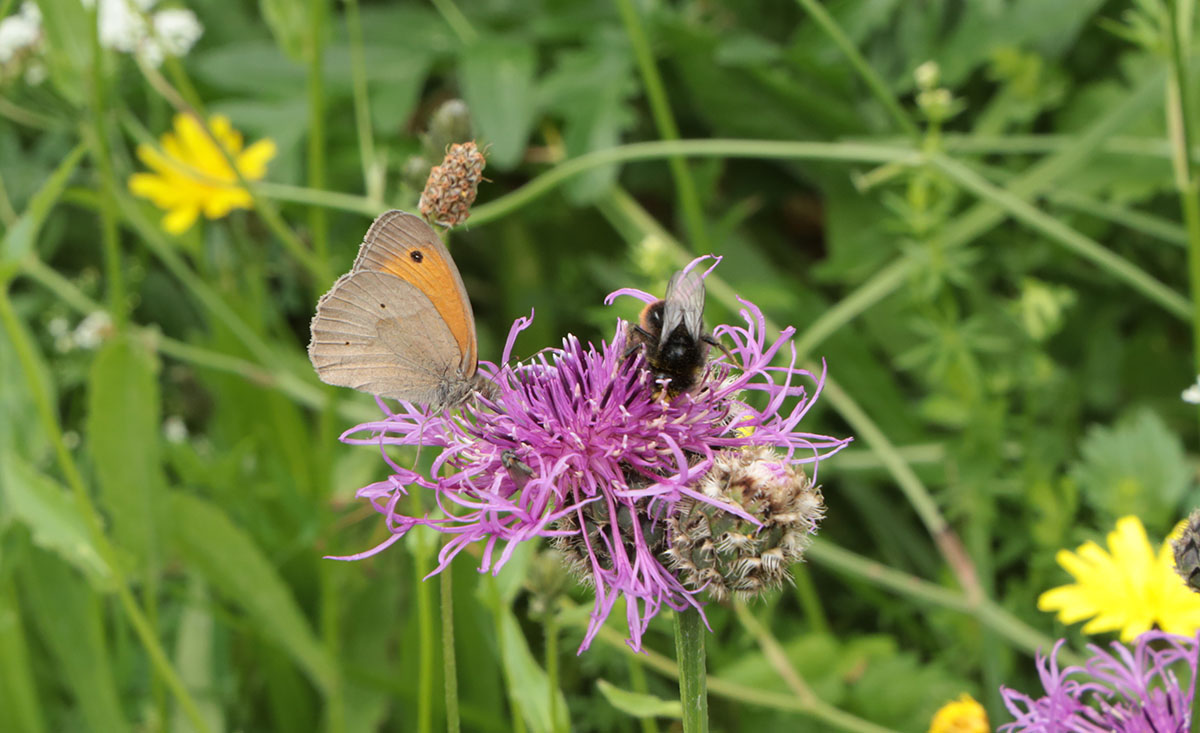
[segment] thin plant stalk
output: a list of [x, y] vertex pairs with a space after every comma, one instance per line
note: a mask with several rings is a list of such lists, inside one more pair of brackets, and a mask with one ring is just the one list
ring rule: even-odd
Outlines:
[[707, 680], [705, 656], [705, 625], [699, 610], [694, 607], [675, 613], [675, 632], [680, 696], [683, 712], [682, 721], [684, 733], [705, 733], [708, 729]]
[[[680, 139], [680, 133], [671, 111], [664, 84], [656, 66], [652, 50], [633, 0], [617, 0], [617, 7], [631, 42], [659, 136], [666, 141], [676, 141]], [[695, 183], [688, 168], [686, 159], [681, 156], [671, 156], [668, 160], [689, 240], [695, 252], [709, 252], [710, 245], [700, 200]]]
[[453, 583], [453, 575], [449, 567], [440, 574], [440, 587], [443, 665], [446, 705], [446, 728], [449, 733], [457, 733], [460, 729], [460, 719], [458, 695], [454, 624]]
[[[321, 189], [325, 188], [326, 154], [326, 130], [325, 125], [326, 107], [323, 70], [325, 29], [327, 22], [329, 0], [309, 0], [308, 52], [309, 72], [307, 76], [309, 111], [307, 158], [307, 181], [312, 188]], [[318, 206], [309, 209], [309, 223], [314, 253], [318, 261], [323, 264], [328, 263], [328, 231], [327, 212]], [[318, 289], [325, 284], [319, 282]]]
[[551, 728], [555, 731], [566, 730], [559, 727], [559, 625], [555, 614], [552, 610], [546, 614], [544, 624], [545, 663], [548, 680]]

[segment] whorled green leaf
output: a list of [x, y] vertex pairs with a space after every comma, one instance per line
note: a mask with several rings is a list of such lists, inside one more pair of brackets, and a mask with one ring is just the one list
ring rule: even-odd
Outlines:
[[338, 671], [318, 640], [287, 585], [253, 539], [216, 506], [203, 499], [179, 492], [168, 492], [167, 507], [172, 526], [171, 539], [176, 550], [187, 564], [230, 603], [245, 612], [256, 632], [282, 647], [320, 689], [328, 691], [337, 683]]
[[462, 57], [459, 70], [464, 99], [468, 104], [482, 144], [489, 144], [488, 165], [508, 170], [521, 161], [537, 110], [534, 90], [536, 55], [533, 47], [526, 43], [494, 39], [480, 42], [466, 48]]
[[1150, 528], [1164, 532], [1176, 518], [1179, 503], [1193, 475], [1185, 456], [1181, 440], [1156, 413], [1148, 409], [1141, 409], [1126, 416], [1112, 426], [1093, 426], [1080, 444], [1080, 460], [1071, 468], [1071, 477], [1078, 483], [1080, 496], [1097, 510], [1113, 519], [1130, 514], [1137, 515]]
[[51, 478], [40, 473], [17, 455], [8, 453], [0, 456], [0, 494], [4, 499], [4, 505], [13, 518], [28, 527], [35, 545], [56, 555], [85, 574], [95, 587], [104, 587], [111, 579], [111, 569], [94, 547], [81, 511], [65, 488]]
[[166, 483], [161, 464], [160, 445], [160, 398], [155, 355], [141, 343], [125, 338], [116, 338], [104, 344], [92, 364], [88, 381], [87, 441], [99, 488], [101, 502], [111, 523], [115, 542], [132, 554], [138, 566], [153, 567], [158, 553], [158, 506]]
[[100, 596], [56, 554], [33, 550], [17, 573], [20, 594], [31, 610], [31, 619], [51, 657], [50, 662], [57, 677], [71, 693], [88, 731], [125, 731], [130, 729], [120, 705], [114, 667], [105, 637], [105, 621]]
[[616, 687], [604, 679], [599, 679], [596, 683], [598, 689], [605, 698], [615, 707], [625, 713], [637, 718], [658, 717], [682, 718], [682, 704], [680, 700], [665, 700], [653, 695], [635, 692]]

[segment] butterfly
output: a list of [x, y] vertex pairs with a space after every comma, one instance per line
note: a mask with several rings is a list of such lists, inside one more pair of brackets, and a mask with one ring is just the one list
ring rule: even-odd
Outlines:
[[420, 217], [394, 209], [379, 216], [369, 228], [351, 270], [339, 278], [319, 301], [311, 325], [310, 360], [323, 383], [349, 387], [380, 396], [426, 405], [435, 411], [460, 406], [476, 391], [490, 393], [491, 383], [479, 373], [474, 315], [461, 276], [448, 251], [432, 228]]

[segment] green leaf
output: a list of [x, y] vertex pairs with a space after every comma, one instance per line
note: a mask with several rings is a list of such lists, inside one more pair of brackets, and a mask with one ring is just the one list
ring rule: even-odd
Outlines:
[[40, 473], [17, 455], [9, 453], [0, 457], [0, 488], [3, 492], [4, 506], [15, 519], [28, 527], [35, 545], [55, 554], [84, 573], [95, 587], [103, 587], [111, 581], [111, 570], [93, 545], [84, 519], [71, 494], [54, 480]]
[[300, 0], [260, 0], [259, 5], [265, 20], [279, 46], [289, 58], [297, 62], [305, 61], [306, 35], [308, 24], [308, 4]]
[[130, 729], [121, 710], [114, 673], [115, 667], [105, 641], [105, 624], [100, 597], [56, 555], [33, 550], [17, 574], [21, 593], [31, 610], [31, 617], [50, 653], [52, 666], [56, 675], [71, 692], [78, 704], [88, 731], [122, 731]]
[[[500, 655], [510, 692], [530, 730], [536, 733], [549, 733], [568, 729], [567, 706], [560, 688], [551, 689], [548, 676], [534, 658], [515, 615], [505, 606], [497, 611], [500, 615]], [[557, 707], [559, 717], [557, 721], [551, 720], [550, 695], [558, 696]]]
[[1072, 467], [1071, 476], [1079, 485], [1081, 496], [1096, 509], [1112, 519], [1132, 514], [1138, 516], [1149, 528], [1165, 531], [1174, 520], [1179, 503], [1192, 477], [1180, 439], [1155, 412], [1144, 407], [1124, 417], [1112, 426], [1094, 426], [1088, 431], [1080, 447], [1081, 460]]
[[514, 41], [486, 40], [466, 48], [461, 61], [460, 72], [463, 95], [471, 110], [472, 118], [483, 143], [490, 144], [488, 164], [500, 169], [510, 169], [521, 161], [536, 114], [534, 90], [535, 52], [531, 45]]
[[203, 499], [179, 492], [168, 492], [169, 516], [175, 519], [172, 536], [176, 549], [188, 564], [199, 571], [206, 581], [231, 603], [239, 607], [249, 616], [253, 626], [261, 635], [279, 644], [322, 690], [329, 691], [336, 683], [338, 672], [318, 640], [292, 594], [276, 570], [251, 537], [229, 519], [219, 508]]
[[130, 551], [139, 565], [154, 568], [158, 553], [158, 502], [166, 483], [160, 460], [160, 400], [156, 357], [144, 345], [125, 338], [116, 338], [104, 344], [93, 362], [88, 381], [88, 412], [86, 424], [88, 444], [100, 491], [100, 499], [112, 523], [112, 531], [117, 544]]
[[39, 189], [15, 224], [6, 232], [0, 246], [0, 284], [4, 283], [15, 274], [20, 262], [32, 252], [38, 234], [50, 211], [57, 203], [71, 177], [87, 149], [85, 144], [81, 143], [71, 150]]
[[598, 689], [609, 702], [620, 711], [637, 718], [661, 717], [682, 718], [682, 703], [678, 700], [665, 700], [653, 695], [635, 692], [616, 687], [604, 679], [599, 679], [596, 684]]
[[[600, 36], [594, 45], [581, 51], [568, 51], [563, 53], [555, 70], [545, 78], [540, 90], [544, 108], [553, 110], [564, 118], [563, 130], [567, 153], [571, 157], [616, 146], [620, 141], [621, 133], [633, 124], [635, 116], [627, 101], [636, 90], [632, 80], [632, 61], [629, 49], [622, 36], [616, 39]], [[587, 203], [606, 193], [616, 180], [619, 167], [612, 165], [592, 170], [574, 178], [565, 185], [566, 194], [577, 204]]]
[[0, 587], [0, 729], [36, 733], [46, 729], [30, 664], [30, 656], [15, 585], [11, 578], [4, 578]]

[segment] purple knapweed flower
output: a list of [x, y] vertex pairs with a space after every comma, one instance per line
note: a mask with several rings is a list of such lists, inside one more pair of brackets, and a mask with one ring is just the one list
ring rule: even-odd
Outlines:
[[[1093, 644], [1088, 647], [1092, 655], [1082, 666], [1073, 666], [1060, 671], [1056, 657], [1064, 641], [1058, 641], [1048, 657], [1038, 655], [1037, 664], [1045, 695], [1035, 699], [1009, 688], [1001, 688], [1006, 707], [1017, 720], [999, 727], [999, 731], [1041, 733], [1182, 733], [1189, 731], [1194, 680], [1197, 670], [1197, 639], [1179, 636], [1159, 631], [1149, 631], [1138, 636], [1133, 649], [1119, 642], [1111, 643], [1112, 654]], [[1185, 667], [1189, 672], [1182, 686], [1176, 673]]]
[[[706, 365], [706, 375], [695, 389], [670, 397], [657, 386], [640, 353], [627, 354], [626, 324], [618, 319], [614, 339], [597, 347], [568, 335], [561, 348], [544, 349], [523, 364], [508, 365], [516, 337], [532, 319], [515, 321], [503, 352], [504, 367], [481, 361], [480, 370], [496, 387], [490, 396], [479, 395], [459, 413], [437, 413], [402, 402], [396, 412], [379, 400], [385, 418], [353, 427], [341, 439], [351, 444], [427, 446], [443, 448], [427, 474], [395, 464], [383, 451], [393, 475], [358, 491], [384, 516], [392, 535], [375, 548], [343, 559], [359, 559], [380, 552], [419, 524], [452, 536], [442, 547], [436, 574], [470, 543], [483, 542], [481, 571], [499, 572], [520, 540], [573, 537], [585, 550], [584, 570], [595, 590], [595, 605], [580, 651], [586, 649], [621, 595], [625, 597], [631, 646], [637, 650], [649, 622], [663, 606], [678, 610], [701, 605], [658, 556], [666, 519], [675, 503], [684, 498], [713, 505], [717, 501], [694, 489], [720, 450], [770, 446], [793, 464], [812, 464], [842, 448], [850, 441], [800, 431], [800, 424], [818, 396], [824, 378], [797, 367], [794, 345], [788, 366], [770, 365], [795, 333], [791, 326], [768, 344], [763, 315], [753, 304], [742, 300], [744, 326], [717, 326], [713, 335], [729, 346], [729, 352]], [[398, 513], [397, 505], [410, 485], [433, 490], [444, 516], [411, 517]], [[622, 289], [611, 295], [630, 294], [649, 301], [653, 295]], [[752, 521], [744, 510], [720, 506]], [[802, 379], [813, 383], [812, 393], [799, 383]], [[751, 403], [744, 398], [751, 393], [762, 394]]]

